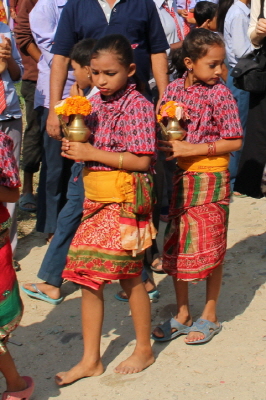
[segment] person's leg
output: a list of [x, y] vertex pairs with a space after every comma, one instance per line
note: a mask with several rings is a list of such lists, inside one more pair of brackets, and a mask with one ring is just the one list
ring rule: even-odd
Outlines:
[[[202, 319], [207, 320], [214, 323], [219, 327], [219, 324], [216, 312], [217, 304], [221, 286], [222, 282], [222, 278], [223, 266], [221, 263], [217, 268], [214, 269], [211, 275], [207, 278], [206, 285], [206, 303], [203, 312], [201, 316]], [[198, 341], [204, 339], [204, 334], [200, 332], [195, 332], [191, 331], [185, 339], [186, 342]]]
[[151, 316], [150, 301], [140, 276], [135, 278], [120, 280], [120, 284], [127, 294], [129, 301], [131, 311], [136, 335], [136, 346], [131, 356], [116, 367], [115, 372], [123, 374], [128, 374], [137, 373], [150, 366], [155, 361], [152, 350], [150, 340]]
[[[40, 269], [37, 276], [45, 282], [35, 284], [38, 289], [53, 299], [58, 299], [60, 296], [60, 288], [62, 284], [62, 272], [65, 266], [68, 250], [75, 233], [80, 223], [83, 211], [84, 189], [82, 175], [83, 163], [75, 163], [72, 168], [72, 174], [68, 185], [67, 202], [59, 214], [55, 233], [42, 262]], [[24, 288], [31, 291], [35, 291], [31, 283], [27, 284], [24, 284]]]
[[103, 297], [104, 283], [97, 291], [86, 287], [82, 287], [82, 325], [84, 348], [83, 356], [80, 362], [68, 371], [58, 373], [56, 376], [56, 381], [58, 385], [63, 385], [72, 383], [77, 380], [82, 378], [101, 375], [105, 370], [101, 361], [100, 350], [100, 346], [102, 327], [104, 312], [104, 301]]
[[2, 374], [3, 374], [6, 381], [6, 391], [12, 392], [15, 391], [19, 391], [24, 390], [27, 386], [27, 384], [19, 374], [15, 365], [14, 361], [9, 352], [8, 350], [5, 354], [1, 355], [0, 356], [0, 370]]
[[[24, 172], [24, 175], [22, 191], [22, 195], [29, 194], [33, 194], [33, 174], [39, 170], [41, 158], [42, 145], [41, 132], [38, 119], [38, 115], [37, 110], [34, 109], [34, 97], [36, 86], [36, 81], [24, 80], [23, 79], [21, 87], [21, 93], [25, 101], [26, 115], [26, 120], [27, 124], [24, 132], [22, 152], [22, 168]], [[22, 205], [24, 207], [30, 209], [36, 209], [36, 204], [30, 202]]]
[[[17, 162], [19, 168], [20, 158], [21, 145], [22, 135], [22, 119], [22, 118], [5, 121], [1, 121], [0, 125], [0, 129], [5, 133], [12, 138], [14, 144], [13, 151], [14, 156]], [[12, 220], [12, 224], [10, 228], [10, 237], [13, 255], [14, 256], [17, 245], [17, 220], [16, 203], [5, 203], [8, 210]]]
[[[188, 289], [188, 282], [175, 279], [177, 278], [173, 276], [173, 281], [175, 290], [177, 305], [177, 313], [175, 317], [174, 317], [180, 324], [188, 326], [191, 326], [192, 322], [192, 318], [190, 312], [189, 306]], [[153, 335], [159, 338], [163, 338], [164, 334], [160, 326], [157, 326], [153, 332]], [[172, 332], [174, 332], [177, 330], [173, 327]]]

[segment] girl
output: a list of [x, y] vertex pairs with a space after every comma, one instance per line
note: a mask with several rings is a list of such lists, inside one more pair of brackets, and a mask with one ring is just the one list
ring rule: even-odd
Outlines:
[[6, 346], [9, 334], [17, 327], [21, 319], [23, 307], [19, 294], [18, 285], [15, 272], [12, 263], [12, 253], [8, 230], [11, 220], [7, 209], [2, 202], [16, 202], [19, 197], [19, 188], [20, 184], [18, 175], [18, 171], [15, 159], [13, 155], [13, 144], [12, 139], [0, 131], [0, 266], [0, 361], [0, 370], [3, 374], [6, 381], [7, 391], [3, 393], [2, 400], [9, 399], [29, 399], [33, 391], [34, 387], [33, 381], [30, 377], [20, 376], [17, 370], [13, 360]]
[[100, 357], [100, 343], [103, 318], [103, 292], [105, 284], [118, 278], [129, 299], [137, 340], [136, 346], [132, 356], [118, 366], [115, 371], [122, 374], [141, 372], [155, 361], [150, 344], [150, 304], [148, 296], [140, 277], [143, 261], [144, 250], [151, 245], [151, 239], [155, 237], [151, 217], [151, 178], [148, 172], [155, 147], [155, 122], [153, 106], [136, 89], [136, 85], [132, 79], [135, 74], [136, 67], [133, 61], [133, 53], [129, 43], [122, 35], [111, 35], [103, 38], [97, 43], [92, 53], [91, 66], [93, 82], [100, 91], [91, 98], [93, 111], [86, 119], [92, 133], [90, 143], [74, 143], [63, 139], [62, 149], [64, 157], [86, 161], [83, 176], [85, 191], [83, 218], [70, 247], [67, 264], [63, 274], [64, 278], [82, 285], [82, 315], [84, 346], [84, 354], [81, 362], [68, 371], [57, 374], [56, 378], [58, 385], [69, 384], [83, 377], [101, 375], [104, 370]]
[[[163, 260], [163, 268], [173, 279], [177, 302], [177, 315], [154, 330], [153, 339], [159, 341], [171, 340], [182, 334], [188, 334], [185, 340], [187, 344], [205, 343], [222, 329], [216, 315], [216, 307], [222, 279], [222, 264], [226, 249], [226, 239], [230, 188], [228, 167], [229, 153], [239, 149], [241, 145], [242, 130], [235, 101], [229, 90], [219, 81], [225, 56], [224, 43], [219, 35], [207, 30], [200, 28], [193, 31], [186, 37], [182, 49], [176, 54], [174, 66], [179, 73], [185, 72], [183, 76], [170, 84], [166, 90], [163, 100], [164, 103], [171, 100], [184, 103], [188, 109], [189, 120], [186, 125], [187, 135], [184, 141], [161, 142], [160, 150], [173, 153], [167, 159], [179, 158], [174, 183], [173, 194], [170, 209], [170, 220], [166, 229]], [[201, 316], [191, 327], [192, 317], [189, 310], [188, 291], [188, 281], [196, 282], [207, 278], [206, 304]]]

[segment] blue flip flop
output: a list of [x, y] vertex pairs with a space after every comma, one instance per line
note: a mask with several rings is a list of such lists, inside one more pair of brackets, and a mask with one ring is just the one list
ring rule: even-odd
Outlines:
[[31, 285], [36, 292], [31, 291], [21, 286], [21, 290], [23, 291], [30, 297], [45, 301], [53, 305], [57, 305], [61, 303], [62, 302], [64, 298], [62, 297], [61, 297], [58, 299], [53, 299], [51, 298], [47, 295], [37, 288], [36, 284], [31, 284]]
[[[161, 342], [169, 341], [174, 339], [181, 335], [185, 335], [189, 333], [191, 327], [184, 325], [180, 323], [175, 319], [171, 318], [161, 325], [158, 326], [162, 331], [164, 335], [163, 337], [158, 337], [152, 333], [151, 338], [156, 341]], [[172, 329], [176, 329], [176, 331], [172, 332]]]
[[[160, 296], [160, 294], [158, 290], [156, 290], [158, 289], [147, 292], [149, 297], [152, 302], [157, 302]], [[119, 292], [113, 296], [119, 301], [128, 302], [128, 299], [126, 298], [124, 298], [118, 294], [122, 292]]]
[[191, 342], [185, 342], [186, 344], [191, 345], [203, 344], [209, 342], [214, 336], [220, 332], [222, 328], [222, 324], [219, 323], [218, 327], [215, 323], [214, 323], [210, 321], [200, 318], [195, 322], [194, 322], [190, 328], [189, 332], [198, 332], [203, 333], [205, 337], [203, 339]]

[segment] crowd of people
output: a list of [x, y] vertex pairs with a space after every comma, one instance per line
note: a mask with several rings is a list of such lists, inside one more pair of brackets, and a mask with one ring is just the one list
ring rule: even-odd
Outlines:
[[[162, 343], [185, 334], [185, 344], [194, 345], [206, 343], [222, 330], [216, 311], [222, 279], [223, 261], [225, 255], [230, 196], [262, 198], [261, 182], [266, 160], [264, 124], [266, 94], [256, 95], [236, 88], [231, 73], [240, 58], [263, 46], [266, 35], [266, 23], [258, 0], [241, 0], [200, 1], [180, 0], [10, 0], [10, 4], [0, 1], [0, 253], [0, 369], [6, 380], [6, 389], [1, 399], [29, 399], [34, 389], [33, 379], [20, 375], [6, 345], [10, 334], [20, 322], [23, 311], [16, 275], [15, 253], [17, 243], [16, 202], [23, 211], [36, 212], [36, 230], [45, 233], [48, 248], [37, 275], [43, 282], [24, 284], [21, 288], [28, 296], [56, 305], [62, 303], [61, 287], [64, 279], [80, 284], [82, 293], [82, 322], [84, 353], [81, 361], [70, 370], [56, 374], [57, 385], [70, 384], [84, 377], [101, 375], [104, 371], [100, 351], [100, 345], [104, 311], [104, 286], [114, 280], [119, 280], [122, 288], [115, 296], [117, 300], [129, 302], [136, 336], [136, 346], [131, 356], [116, 367], [115, 372], [122, 374], [138, 373], [155, 362], [149, 338]], [[91, 135], [86, 143], [71, 141], [64, 137], [55, 108], [61, 99], [86, 97], [92, 105], [92, 112], [84, 118]], [[177, 302], [176, 315], [151, 331], [150, 302], [160, 297], [153, 278], [152, 272], [169, 274], [172, 278]], [[206, 302], [200, 318], [194, 321], [189, 308], [189, 282], [195, 283], [206, 279]], [[168, 129], [169, 117], [178, 120], [185, 135], [184, 140], [167, 140], [163, 132]], [[26, 121], [22, 142], [22, 113], [14, 83], [21, 79]], [[159, 252], [156, 240], [160, 220], [167, 222], [163, 253]], [[23, 187], [20, 194], [19, 164], [22, 152]], [[33, 178], [40, 168], [38, 192], [34, 193]]]

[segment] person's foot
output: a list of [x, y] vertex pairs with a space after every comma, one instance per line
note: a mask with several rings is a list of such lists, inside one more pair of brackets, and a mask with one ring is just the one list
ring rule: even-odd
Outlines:
[[[44, 282], [42, 283], [36, 283], [35, 285], [40, 291], [48, 296], [52, 299], [56, 300], [60, 298], [60, 288], [54, 286]], [[22, 286], [26, 289], [32, 292], [37, 293], [37, 292], [32, 284], [33, 283], [26, 283]]]
[[[149, 278], [144, 282], [143, 283], [147, 292], [151, 292], [156, 290], [156, 286], [154, 282]], [[125, 291], [122, 290], [117, 293], [117, 294], [121, 299], [128, 300], [128, 297]]]
[[54, 234], [55, 233], [49, 233], [46, 239], [46, 244], [48, 244], [48, 246], [51, 242], [53, 238]]
[[137, 351], [135, 350], [131, 356], [129, 358], [122, 362], [115, 368], [114, 372], [122, 374], [131, 374], [138, 373], [142, 371], [147, 368], [155, 362], [155, 359], [151, 350], [146, 352], [144, 351]]
[[[188, 335], [186, 336], [184, 340], [186, 343], [197, 342], [201, 340], [205, 339], [205, 335], [203, 332], [197, 331], [190, 331]], [[216, 321], [208, 321], [216, 325], [218, 329], [220, 326], [220, 324], [217, 319]], [[208, 333], [212, 334], [214, 330], [216, 331], [215, 326], [214, 328], [210, 327]], [[199, 319], [199, 321], [205, 321], [205, 322], [209, 320], [201, 319]], [[199, 328], [200, 330], [200, 327]]]
[[16, 382], [8, 383], [7, 382], [7, 387], [6, 391], [9, 392], [17, 392], [25, 390], [27, 387], [28, 386], [24, 379], [20, 376], [19, 377]]
[[[177, 322], [183, 325], [190, 327], [192, 324], [192, 318], [189, 316], [185, 318], [181, 318], [173, 317]], [[155, 337], [159, 338], [163, 338], [164, 337], [164, 333], [162, 329], [161, 330], [160, 326], [159, 326], [155, 328], [152, 333]], [[177, 331], [177, 329], [173, 327], [171, 330], [171, 333], [173, 333]]]
[[56, 383], [60, 386], [70, 384], [80, 379], [87, 377], [99, 376], [100, 375], [104, 372], [104, 368], [102, 363], [99, 359], [99, 361], [90, 365], [86, 364], [82, 361], [76, 365], [68, 371], [64, 372], [60, 372], [56, 374], [55, 379]]
[[22, 211], [35, 212], [37, 208], [37, 205], [35, 197], [32, 192], [23, 192], [20, 197], [19, 202], [19, 207]]
[[161, 274], [163, 273], [164, 275], [165, 273], [163, 269], [163, 260], [162, 256], [159, 256], [155, 258], [151, 265], [151, 267], [150, 267], [153, 272]]

